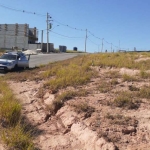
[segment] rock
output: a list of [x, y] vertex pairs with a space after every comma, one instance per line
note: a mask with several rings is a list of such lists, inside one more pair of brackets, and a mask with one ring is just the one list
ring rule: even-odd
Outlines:
[[54, 99], [55, 98], [53, 94], [49, 94], [47, 92], [45, 96], [44, 94], [44, 103], [47, 105], [51, 105], [53, 103]]
[[136, 128], [132, 126], [130, 126], [124, 129], [122, 129], [122, 133], [125, 134], [132, 134], [133, 132], [136, 133]]
[[89, 150], [116, 150], [116, 148], [114, 144], [110, 142], [108, 142], [103, 138], [98, 138], [97, 134], [96, 133], [96, 132], [91, 131], [86, 125], [80, 122], [81, 123], [76, 123], [72, 125], [71, 130], [72, 133], [77, 137], [78, 137], [78, 138], [84, 146], [83, 150], [84, 149]]

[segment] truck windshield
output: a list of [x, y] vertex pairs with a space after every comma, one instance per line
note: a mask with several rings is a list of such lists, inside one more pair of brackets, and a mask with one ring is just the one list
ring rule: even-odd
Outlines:
[[16, 60], [16, 55], [5, 54], [1, 56], [0, 59], [15, 60]]

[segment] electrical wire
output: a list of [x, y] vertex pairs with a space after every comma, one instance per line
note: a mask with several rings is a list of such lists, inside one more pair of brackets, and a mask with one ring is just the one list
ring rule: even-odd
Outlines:
[[53, 21], [58, 23], [59, 24], [70, 28], [75, 30], [82, 31], [87, 31], [85, 29], [81, 29], [77, 28], [71, 26], [60, 22], [55, 19], [53, 19]]
[[[0, 7], [14, 11], [18, 12], [22, 12], [25, 13], [39, 16], [43, 17], [47, 16], [46, 15], [34, 12], [24, 10], [18, 9], [4, 5], [0, 3]], [[85, 31], [83, 32], [87, 31], [85, 29], [81, 29], [73, 27], [69, 25], [62, 23], [59, 21], [55, 19], [53, 19], [53, 21], [58, 23], [59, 24], [75, 30], [81, 31]], [[60, 34], [53, 31], [50, 31], [58, 35], [68, 38], [85, 38], [83, 37], [72, 37]], [[98, 39], [103, 40], [103, 38], [100, 38], [94, 35], [92, 32], [88, 31], [89, 34]], [[105, 40], [104, 41], [108, 44], [110, 44], [117, 48], [119, 47], [114, 45], [113, 44], [108, 42]], [[90, 39], [88, 37], [89, 41], [91, 41], [93, 44], [98, 45], [100, 44], [97, 44]], [[25, 32], [23, 31], [17, 31], [20, 32]], [[40, 31], [42, 30], [37, 30]], [[47, 30], [46, 28], [45, 30]]]
[[34, 12], [32, 12], [24, 10], [14, 8], [6, 6], [2, 4], [0, 4], [0, 7], [4, 7], [3, 8], [15, 11], [20, 12], [31, 14], [39, 16], [47, 16], [45, 15]]
[[88, 37], [87, 39], [94, 44], [98, 46], [100, 45], [94, 42]]
[[51, 31], [51, 32], [64, 37], [69, 38], [85, 38], [83, 37], [72, 37], [65, 35], [60, 34], [53, 31]]

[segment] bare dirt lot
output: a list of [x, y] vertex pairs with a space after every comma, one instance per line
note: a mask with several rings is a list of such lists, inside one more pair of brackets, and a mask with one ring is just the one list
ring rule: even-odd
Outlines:
[[[59, 91], [57, 94], [68, 90], [77, 91], [86, 90], [87, 94], [84, 96], [76, 96], [65, 101], [65, 103], [52, 115], [47, 107], [55, 100], [56, 94], [49, 90], [43, 89], [44, 93], [42, 97], [39, 96], [38, 91], [45, 81], [28, 81], [21, 82], [13, 81], [9, 81], [9, 85], [18, 98], [20, 99], [23, 106], [22, 113], [33, 126], [35, 134], [34, 143], [41, 150], [118, 150], [149, 150], [150, 146], [150, 112], [149, 97], [148, 99], [137, 96], [133, 101], [128, 103], [126, 99], [121, 103], [118, 103], [114, 100], [120, 91], [127, 91], [134, 93], [139, 90], [144, 86], [149, 86], [149, 79], [137, 80], [125, 80], [122, 76], [123, 74], [135, 76], [140, 72], [137, 70], [121, 68], [121, 69], [108, 68], [92, 67], [98, 71], [98, 77], [91, 79], [90, 83], [83, 86], [73, 87], [68, 87]], [[124, 93], [125, 98], [129, 93]]]

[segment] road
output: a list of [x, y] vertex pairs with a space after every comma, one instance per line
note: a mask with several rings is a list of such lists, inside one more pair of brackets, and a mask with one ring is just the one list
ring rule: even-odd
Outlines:
[[36, 66], [42, 65], [45, 64], [49, 64], [47, 63], [52, 62], [64, 60], [75, 57], [76, 56], [80, 54], [63, 53], [55, 53], [57, 54], [52, 53], [50, 54], [46, 54], [32, 55], [30, 57], [29, 67], [32, 68]]
[[[30, 57], [29, 66], [30, 68], [34, 68], [36, 66], [47, 64], [50, 62], [52, 62], [64, 60], [75, 57], [75, 56], [82, 55], [78, 53], [52, 53], [50, 54], [45, 54], [31, 55]], [[3, 75], [5, 74], [2, 72], [0, 72], [0, 76]]]

